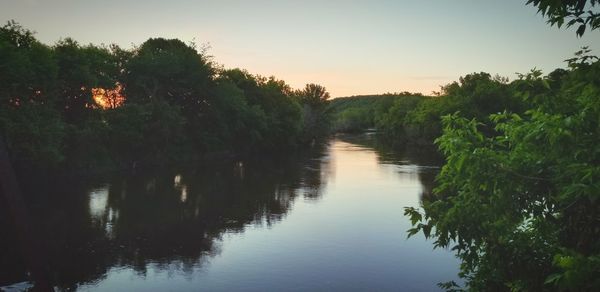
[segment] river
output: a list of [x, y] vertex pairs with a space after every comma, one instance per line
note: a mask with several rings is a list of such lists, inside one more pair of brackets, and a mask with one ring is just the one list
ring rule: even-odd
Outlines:
[[[420, 234], [406, 239], [410, 223], [403, 215], [403, 207], [418, 206], [422, 196], [429, 194], [440, 162], [434, 155], [420, 149], [390, 150], [378, 144], [372, 134], [337, 135], [324, 145], [317, 145], [307, 154], [275, 159], [255, 159], [183, 168], [168, 168], [131, 174], [116, 174], [93, 178], [59, 180], [27, 197], [27, 204], [42, 248], [43, 262], [55, 286], [61, 290], [96, 291], [428, 291], [439, 291], [437, 283], [456, 279], [459, 262], [450, 251], [437, 249]], [[2, 212], [0, 219], [0, 286], [27, 281], [25, 265], [14, 225], [1, 204]]]

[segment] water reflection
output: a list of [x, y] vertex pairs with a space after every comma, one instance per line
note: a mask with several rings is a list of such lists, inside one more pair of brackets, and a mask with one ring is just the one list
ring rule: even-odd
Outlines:
[[89, 209], [90, 215], [94, 220], [102, 222], [106, 213], [108, 198], [109, 191], [108, 186], [90, 191], [89, 196]]
[[432, 196], [434, 185], [435, 187], [435, 178], [444, 162], [443, 156], [438, 152], [434, 146], [426, 147], [419, 147], [403, 145], [396, 146], [376, 138], [376, 133], [368, 133], [359, 135], [349, 135], [343, 134], [336, 136], [340, 140], [364, 149], [373, 149], [377, 154], [378, 163], [382, 165], [392, 165], [396, 172], [414, 176], [418, 179], [422, 187], [419, 197], [421, 200]]
[[[30, 206], [44, 243], [49, 268], [54, 284], [62, 289], [137, 290], [196, 290], [200, 289], [255, 290], [297, 288], [303, 290], [326, 289], [360, 289], [355, 281], [367, 288], [397, 289], [402, 281], [414, 281], [413, 290], [427, 290], [446, 278], [432, 279], [414, 274], [422, 273], [415, 262], [414, 255], [421, 255], [420, 262], [433, 262], [447, 271], [454, 272], [445, 256], [444, 264], [438, 265], [439, 254], [432, 255], [430, 245], [404, 241], [408, 222], [401, 215], [403, 206], [419, 204], [418, 193], [430, 193], [437, 166], [421, 155], [412, 156], [404, 152], [393, 151], [376, 144], [371, 136], [338, 136], [328, 144], [315, 147], [307, 154], [290, 157], [252, 159], [194, 167], [155, 170], [129, 175], [122, 174], [85, 181], [72, 179], [32, 192]], [[26, 280], [26, 270], [19, 254], [8, 219], [0, 215], [0, 234], [9, 239], [0, 243], [0, 286]], [[416, 265], [415, 272], [406, 271], [408, 263]], [[426, 266], [428, 273], [442, 269]]]
[[[193, 267], [203, 262], [203, 257], [217, 255], [220, 251], [218, 243], [223, 234], [243, 232], [247, 226], [269, 226], [281, 220], [291, 208], [297, 196], [318, 200], [326, 177], [321, 168], [325, 146], [315, 148], [305, 156], [270, 159], [256, 159], [169, 171], [152, 171], [128, 175], [119, 174], [107, 179], [108, 183], [95, 187], [94, 182], [78, 183], [69, 180], [52, 186], [44, 195], [31, 194], [34, 220], [41, 231], [40, 238], [44, 238], [44, 244], [49, 261], [48, 266], [56, 285], [65, 289], [74, 288], [83, 283], [98, 282], [114, 267], [129, 267], [144, 276], [150, 267], [170, 270], [191, 271]], [[25, 280], [26, 273], [21, 258], [3, 253], [8, 250], [17, 250], [15, 242], [4, 241], [1, 246], [2, 264], [0, 278], [0, 286]], [[14, 234], [10, 227], [10, 218], [3, 216], [0, 227], [4, 234]]]

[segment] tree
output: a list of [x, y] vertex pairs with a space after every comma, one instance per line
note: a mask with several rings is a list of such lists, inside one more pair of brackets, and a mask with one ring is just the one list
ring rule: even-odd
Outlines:
[[398, 141], [423, 145], [432, 145], [434, 140], [441, 135], [442, 131], [441, 117], [459, 111], [464, 118], [476, 118], [480, 120], [486, 120], [489, 114], [500, 112], [504, 110], [509, 110], [520, 113], [524, 110], [522, 99], [514, 93], [513, 84], [509, 84], [507, 78], [496, 76], [492, 77], [489, 73], [481, 72], [469, 74], [460, 78], [458, 82], [454, 82], [442, 87], [441, 92], [436, 96], [422, 98], [417, 95], [405, 95], [404, 99], [397, 100], [395, 104], [387, 108], [387, 113], [382, 114], [377, 124], [382, 133]]
[[106, 121], [110, 127], [107, 139], [110, 151], [116, 156], [117, 162], [123, 166], [134, 166], [138, 164], [163, 164], [170, 161], [185, 161], [187, 153], [182, 151], [185, 142], [184, 129], [185, 120], [182, 115], [179, 106], [169, 104], [161, 99], [150, 103], [140, 104], [128, 104], [106, 112]]
[[95, 103], [92, 97], [92, 89], [98, 87], [109, 88], [113, 88], [116, 83], [120, 69], [118, 65], [117, 61], [108, 49], [104, 47], [98, 47], [93, 45], [81, 46], [73, 39], [67, 38], [58, 42], [54, 48], [54, 57], [58, 65], [57, 88], [57, 101], [58, 109], [64, 112], [66, 122], [74, 124], [79, 123], [88, 118], [92, 111], [92, 107]]
[[189, 46], [178, 39], [153, 38], [148, 40], [135, 50], [132, 56], [126, 64], [124, 80], [125, 94], [128, 98], [128, 102], [135, 103], [146, 103], [157, 99], [161, 99], [170, 103], [180, 105], [185, 113], [201, 112], [210, 106], [209, 91], [215, 72], [207, 58], [199, 53], [193, 46]]
[[14, 105], [12, 106], [28, 103], [49, 103], [53, 101], [55, 92], [58, 67], [54, 59], [52, 50], [48, 47], [38, 42], [34, 37], [32, 32], [22, 27], [14, 21], [10, 21], [0, 29], [0, 102], [3, 106]]
[[25, 104], [14, 108], [4, 107], [0, 108], [0, 134], [5, 140], [12, 160], [18, 168], [29, 168], [50, 169], [58, 165], [64, 158], [63, 152], [65, 131], [65, 125], [59, 113], [50, 107], [39, 104]]
[[[265, 122], [258, 125], [265, 126], [260, 134], [262, 142], [262, 148], [270, 149], [287, 148], [295, 146], [298, 141], [301, 129], [302, 110], [294, 96], [294, 92], [284, 81], [271, 77], [267, 78], [253, 75], [244, 70], [238, 69], [220, 71], [220, 78], [227, 80], [233, 84], [242, 91], [245, 99], [250, 107], [255, 109], [252, 111], [263, 111], [265, 118]], [[264, 115], [258, 112], [256, 114], [261, 116]], [[256, 130], [261, 131], [259, 126]]]
[[11, 21], [0, 28], [0, 134], [8, 146], [11, 158], [17, 164], [37, 164], [43, 168], [47, 166], [94, 170], [120, 166], [129, 166], [133, 162], [162, 164], [171, 161], [203, 157], [206, 152], [241, 152], [282, 149], [297, 145], [302, 127], [302, 111], [292, 89], [283, 80], [252, 75], [243, 69], [225, 70], [216, 67], [205, 52], [176, 39], [150, 39], [129, 51], [114, 45], [107, 46], [81, 45], [69, 37], [61, 40], [51, 47], [39, 43], [32, 32]]
[[0, 28], [0, 134], [5, 141], [11, 158], [16, 168], [26, 168], [35, 167], [46, 168], [56, 165], [64, 159], [63, 150], [63, 140], [65, 133], [65, 126], [60, 113], [54, 110], [55, 94], [58, 67], [54, 59], [50, 48], [38, 42], [34, 37], [32, 32], [12, 21]]
[[215, 90], [215, 106], [220, 114], [215, 118], [219, 119], [218, 125], [221, 127], [217, 131], [222, 134], [223, 138], [232, 150], [243, 152], [259, 149], [264, 141], [264, 136], [268, 135], [267, 126], [267, 116], [261, 107], [257, 105], [250, 106], [244, 94], [244, 91], [239, 88], [230, 80], [222, 76], [216, 80], [217, 84]]
[[329, 93], [326, 90], [326, 88], [320, 85], [311, 83], [312, 84], [307, 84], [303, 90], [298, 91], [297, 95], [301, 104], [307, 105], [313, 108], [318, 108], [326, 106], [330, 97]]
[[[537, 291], [551, 290], [596, 291], [600, 289], [600, 220], [597, 215], [600, 211], [600, 169], [599, 165], [600, 157], [600, 83], [600, 61], [591, 62], [583, 57], [570, 63], [571, 71], [557, 72], [543, 79], [536, 71], [523, 76], [519, 83], [531, 109], [522, 114], [507, 112], [491, 115], [487, 122], [464, 118], [456, 114], [444, 116], [444, 134], [436, 141], [446, 157], [446, 163], [437, 179], [439, 184], [432, 199], [423, 203], [424, 213], [414, 208], [405, 208], [414, 225], [409, 234], [421, 231], [428, 237], [433, 237], [437, 247], [451, 247], [462, 261], [460, 275], [465, 278], [470, 289], [479, 291], [502, 290]], [[553, 87], [551, 81], [562, 74], [561, 87]], [[452, 283], [445, 283], [443, 287], [453, 289]]]
[[587, 26], [592, 30], [600, 28], [600, 12], [596, 9], [600, 2], [599, 0], [568, 0], [564, 1], [544, 0], [528, 0], [526, 4], [536, 6], [541, 14], [549, 18], [548, 22], [552, 25], [556, 25], [560, 28], [567, 20], [567, 28], [577, 24], [576, 34], [581, 37], [585, 32]]
[[212, 92], [214, 85], [215, 70], [207, 57], [198, 52], [193, 45], [188, 45], [177, 39], [152, 38], [146, 41], [139, 47], [135, 49], [132, 56], [126, 63], [123, 85], [127, 103], [143, 105], [158, 102], [164, 102], [180, 108], [182, 114], [185, 119], [185, 131], [188, 135], [193, 148], [200, 152], [210, 151], [223, 146], [223, 142], [219, 135], [217, 121], [218, 112], [214, 105], [214, 96]]
[[304, 89], [296, 92], [295, 95], [302, 107], [302, 116], [303, 120], [302, 133], [302, 141], [307, 142], [326, 135], [330, 127], [330, 118], [327, 106], [328, 105], [330, 96], [325, 87], [320, 85], [311, 83], [306, 85]]

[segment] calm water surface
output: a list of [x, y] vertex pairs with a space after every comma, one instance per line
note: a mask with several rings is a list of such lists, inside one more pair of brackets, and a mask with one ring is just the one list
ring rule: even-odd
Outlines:
[[[456, 279], [458, 262], [449, 251], [432, 249], [432, 243], [419, 236], [406, 240], [406, 231], [411, 224], [403, 215], [403, 206], [419, 206], [420, 198], [430, 192], [439, 162], [428, 153], [409, 149], [399, 152], [384, 150], [368, 135], [337, 136], [308, 155], [283, 159], [239, 161], [189, 169], [171, 169], [127, 175], [117, 175], [89, 180], [70, 180], [45, 189], [42, 195], [28, 197], [28, 202], [54, 285], [63, 290], [102, 291], [234, 291], [344, 290], [438, 291], [436, 283]], [[13, 226], [3, 209], [0, 224], [0, 286], [28, 280]]]

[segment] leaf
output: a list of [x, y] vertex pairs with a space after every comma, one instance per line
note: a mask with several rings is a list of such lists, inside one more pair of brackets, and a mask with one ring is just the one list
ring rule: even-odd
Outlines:
[[556, 274], [552, 274], [545, 279], [544, 284], [555, 284], [559, 282], [563, 276], [562, 274], [554, 273]]
[[586, 29], [586, 25], [584, 24], [583, 24], [579, 26], [576, 32], [577, 36], [582, 37]]
[[418, 222], [422, 220], [422, 216], [421, 214], [417, 212], [413, 212], [411, 215], [411, 224], [414, 225]]
[[576, 23], [578, 21], [575, 19], [570, 20], [567, 24], [567, 27], [569, 27]]
[[430, 236], [431, 231], [432, 227], [431, 225], [422, 225], [422, 229], [424, 234], [426, 238], [429, 238]]
[[464, 155], [460, 156], [456, 163], [456, 169], [460, 171], [461, 170], [463, 165], [466, 158], [466, 157], [467, 156]]
[[412, 228], [407, 231], [408, 233], [407, 239], [408, 238], [409, 238], [413, 236], [419, 232], [419, 228]]

